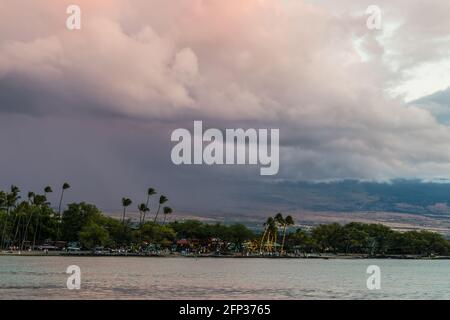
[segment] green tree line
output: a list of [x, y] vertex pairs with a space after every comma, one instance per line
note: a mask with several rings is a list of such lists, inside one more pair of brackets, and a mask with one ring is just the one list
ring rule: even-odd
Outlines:
[[[111, 248], [125, 248], [136, 253], [156, 244], [159, 248], [171, 248], [178, 246], [206, 252], [210, 251], [252, 253], [258, 255], [286, 255], [312, 253], [334, 253], [380, 255], [398, 254], [431, 255], [448, 255], [450, 251], [450, 241], [441, 235], [430, 231], [420, 231], [398, 232], [380, 224], [351, 223], [342, 225], [336, 223], [320, 225], [312, 228], [296, 228], [294, 220], [290, 215], [285, 217], [280, 213], [268, 218], [262, 226], [262, 231], [255, 231], [242, 224], [223, 225], [219, 223], [211, 224], [195, 220], [177, 221], [169, 221], [168, 217], [174, 211], [166, 205], [168, 198], [162, 195], [151, 201], [157, 193], [154, 188], [149, 188], [143, 203], [138, 204], [136, 208], [139, 212], [139, 219], [134, 223], [127, 215], [127, 210], [134, 204], [131, 199], [124, 197], [121, 202], [122, 214], [119, 219], [105, 215], [94, 205], [85, 203], [70, 203], [63, 211], [62, 204], [64, 195], [71, 186], [65, 182], [59, 190], [59, 201], [55, 210], [47, 200], [48, 196], [54, 190], [49, 186], [45, 187], [42, 194], [28, 193], [25, 199], [21, 197], [19, 188], [12, 185], [9, 191], [0, 191], [0, 240], [2, 249], [10, 249], [23, 250], [35, 247], [49, 239], [70, 242], [79, 242], [84, 249], [92, 249], [99, 246]], [[151, 203], [155, 209], [150, 210]]]

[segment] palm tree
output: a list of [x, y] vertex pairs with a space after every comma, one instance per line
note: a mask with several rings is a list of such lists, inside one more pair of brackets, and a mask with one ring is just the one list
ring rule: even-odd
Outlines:
[[32, 245], [33, 250], [34, 250], [36, 242], [36, 237], [38, 233], [38, 229], [40, 232], [40, 228], [41, 220], [40, 221], [42, 206], [47, 204], [47, 197], [44, 195], [35, 195], [33, 198], [33, 203], [39, 210], [36, 212], [38, 213], [36, 222], [36, 226], [35, 231], [33, 237], [33, 247]]
[[48, 193], [52, 193], [53, 191], [51, 187], [52, 186], [46, 186], [44, 189], [44, 195], [47, 199], [48, 198], [47, 195]]
[[[277, 213], [274, 218], [275, 224], [276, 222], [277, 227], [284, 227], [285, 221], [282, 214], [281, 213]], [[277, 242], [278, 236], [278, 231], [277, 234], [275, 236], [275, 243]]]
[[[26, 221], [26, 212], [19, 212], [21, 211], [17, 212], [16, 211], [17, 225], [14, 221], [13, 227], [16, 226], [13, 240], [14, 245], [16, 242], [16, 240], [20, 234], [20, 228], [22, 223], [23, 225], [22, 219], [23, 217]], [[21, 243], [20, 236], [19, 237], [19, 243]]]
[[138, 207], [138, 209], [140, 213], [140, 224], [141, 226], [144, 222], [145, 218], [145, 213], [149, 211], [149, 208], [145, 205], [147, 204], [141, 203]]
[[[18, 187], [12, 185], [10, 189], [10, 192], [5, 194], [4, 203], [6, 207], [6, 215], [4, 224], [3, 228], [2, 237], [1, 241], [0, 248], [2, 248], [6, 240], [6, 235], [10, 211], [11, 208], [14, 207], [17, 201], [20, 197], [19, 195], [18, 195], [20, 191]], [[14, 223], [15, 225], [15, 220]]]
[[173, 210], [169, 207], [164, 207], [163, 209], [164, 217], [163, 224], [165, 224], [166, 218], [168, 214], [172, 214]]
[[[24, 231], [23, 238], [21, 243], [20, 250], [23, 250], [23, 247], [26, 240], [29, 225], [32, 219], [34, 209], [30, 208], [29, 213], [29, 217], [27, 222], [26, 223]], [[29, 191], [28, 194], [28, 202], [30, 206], [34, 203], [35, 196], [36, 196], [34, 192]]]
[[158, 217], [161, 205], [168, 201], [168, 198], [166, 196], [162, 195], [161, 195], [159, 199], [159, 203], [157, 213], [154, 219], [154, 222], [156, 222]]
[[282, 255], [284, 252], [284, 246], [285, 242], [286, 230], [288, 226], [291, 226], [295, 224], [293, 219], [292, 216], [288, 215], [284, 220], [283, 231], [283, 236], [282, 243], [281, 247], [280, 252]]
[[125, 222], [126, 208], [130, 205], [132, 204], [132, 200], [131, 200], [128, 198], [122, 198], [123, 214], [122, 219], [122, 223], [124, 223]]
[[33, 198], [33, 203], [35, 206], [39, 206], [39, 207], [43, 205], [47, 202], [47, 199], [45, 195], [35, 195]]
[[57, 226], [57, 238], [59, 238], [60, 231], [61, 215], [61, 209], [64, 193], [64, 191], [70, 188], [70, 185], [66, 182], [64, 183], [63, 184], [61, 190], [61, 194], [58, 209]]
[[270, 251], [272, 251], [272, 246], [274, 246], [275, 245], [278, 232], [278, 229], [276, 220], [273, 217], [269, 222], [268, 228], [267, 245]]
[[58, 212], [59, 217], [61, 214], [61, 207], [64, 194], [64, 191], [70, 188], [70, 186], [66, 181], [62, 186], [60, 199], [59, 203]]
[[29, 191], [27, 195], [28, 199], [28, 202], [31, 204], [32, 203], [35, 196], [35, 193], [30, 191]]
[[6, 204], [6, 194], [5, 192], [0, 190], [0, 209], [4, 208]]
[[270, 236], [268, 235], [269, 229], [269, 228], [273, 223], [273, 218], [271, 217], [270, 216], [264, 224], [263, 223], [264, 227], [264, 232], [261, 239], [260, 246], [260, 253], [262, 253], [262, 248], [265, 237], [266, 235]]
[[149, 206], [148, 208], [149, 204], [150, 196], [155, 195], [157, 193], [155, 189], [153, 188], [148, 188], [147, 193], [147, 198], [145, 206], [148, 210], [144, 211], [143, 217], [142, 219], [142, 223], [146, 222], [145, 221], [146, 215], [146, 213], [150, 211]]
[[11, 193], [16, 194], [14, 195], [18, 195], [19, 192], [20, 194], [20, 191], [18, 187], [13, 185], [11, 187]]

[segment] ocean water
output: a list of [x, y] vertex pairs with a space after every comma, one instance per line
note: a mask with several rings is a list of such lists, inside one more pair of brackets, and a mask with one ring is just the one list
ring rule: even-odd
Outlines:
[[[184, 258], [116, 257], [36, 257], [0, 256], [0, 299], [450, 299], [450, 260], [352, 260], [278, 259]], [[69, 265], [78, 265], [81, 270], [81, 288], [77, 290], [69, 290], [66, 283], [69, 276], [66, 272]], [[366, 283], [369, 276], [366, 272], [369, 265], [378, 265], [381, 271], [381, 288], [377, 290], [369, 290]]]

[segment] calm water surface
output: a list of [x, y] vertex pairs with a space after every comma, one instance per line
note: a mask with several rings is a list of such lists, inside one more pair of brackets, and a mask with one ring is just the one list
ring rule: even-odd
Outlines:
[[[386, 260], [306, 260], [302, 259], [288, 260], [265, 259], [177, 258], [55, 257], [26, 257], [0, 256], [0, 299], [392, 299], [450, 299], [450, 261]], [[68, 275], [64, 272], [69, 265], [78, 265], [82, 272], [81, 290], [67, 290], [66, 283]], [[379, 265], [382, 275], [381, 290], [368, 290], [366, 286], [367, 275], [366, 268], [370, 265]]]

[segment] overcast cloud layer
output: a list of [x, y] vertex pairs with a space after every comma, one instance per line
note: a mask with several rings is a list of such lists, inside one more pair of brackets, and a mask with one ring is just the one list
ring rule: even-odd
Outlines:
[[[112, 210], [122, 195], [139, 197], [150, 184], [171, 196], [180, 209], [190, 211], [210, 206], [222, 211], [235, 210], [237, 198], [243, 197], [252, 184], [271, 184], [285, 180], [325, 181], [343, 179], [387, 181], [398, 178], [438, 179], [450, 177], [450, 98], [447, 89], [450, 85], [450, 4], [449, 0], [417, 1], [376, 1], [383, 14], [383, 30], [367, 30], [365, 10], [373, 2], [352, 0], [341, 1], [199, 0], [184, 1], [134, 0], [76, 1], [82, 11], [82, 30], [70, 31], [65, 28], [66, 7], [75, 1], [25, 0], [0, 1], [0, 143], [2, 150], [0, 161], [1, 185], [5, 187], [12, 183], [35, 189], [69, 180], [74, 186], [73, 197], [98, 203]], [[233, 128], [280, 128], [280, 172], [278, 176], [261, 178], [257, 167], [175, 167], [170, 160], [170, 132], [177, 127], [192, 128], [192, 120], [203, 120], [206, 127]]]

